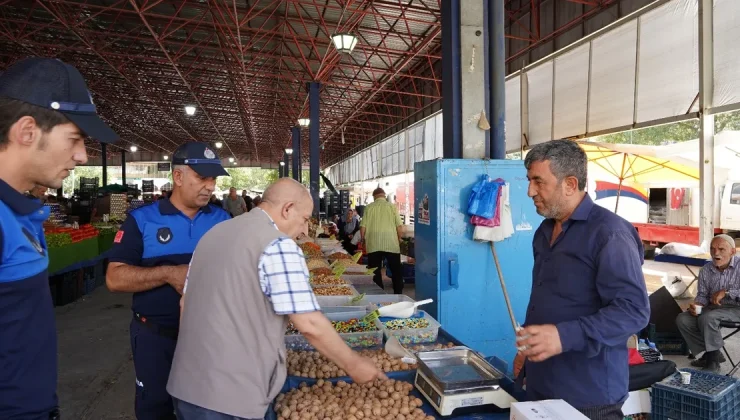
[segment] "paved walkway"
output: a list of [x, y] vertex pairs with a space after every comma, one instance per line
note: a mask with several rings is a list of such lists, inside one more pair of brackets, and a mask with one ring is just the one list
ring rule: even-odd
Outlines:
[[58, 393], [64, 419], [91, 420], [135, 419], [133, 412], [135, 377], [131, 357], [128, 328], [131, 317], [130, 307], [131, 297], [127, 294], [112, 294], [104, 287], [100, 287], [91, 294], [71, 304], [56, 309], [59, 343], [59, 378]]

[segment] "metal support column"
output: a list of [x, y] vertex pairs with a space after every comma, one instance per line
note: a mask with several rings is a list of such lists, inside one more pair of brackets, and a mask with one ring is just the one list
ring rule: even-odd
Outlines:
[[286, 177], [290, 177], [290, 167], [291, 163], [290, 161], [290, 157], [285, 151], [284, 153], [284, 164], [285, 162], [284, 171], [284, 176]]
[[715, 135], [714, 116], [710, 114], [713, 104], [713, 77], [714, 73], [713, 52], [713, 0], [699, 0], [699, 93], [700, 115], [700, 199], [701, 200], [699, 230], [700, 235], [699, 242], [710, 241], [714, 234], [714, 198], [715, 194], [714, 171], [715, 160], [714, 155]]
[[280, 178], [284, 177], [284, 166], [280, 164], [283, 162], [279, 162], [278, 165], [278, 177]]
[[505, 17], [504, 0], [489, 0], [488, 5], [488, 73], [490, 78], [489, 89], [489, 106], [491, 131], [489, 151], [491, 159], [505, 159], [506, 155], [505, 122], [505, 40], [504, 33]]
[[520, 114], [521, 128], [520, 151], [520, 157], [523, 161], [525, 151], [529, 146], [528, 142], [529, 140], [529, 115], [528, 84], [528, 74], [522, 70], [520, 73]]
[[107, 178], [108, 180], [108, 174], [107, 151], [107, 144], [105, 143], [100, 143], [101, 148], [102, 172], [102, 185], [104, 186], [108, 185]]
[[126, 151], [122, 149], [121, 154], [121, 164], [122, 182], [122, 186], [126, 188]]
[[441, 8], [442, 40], [442, 98], [443, 120], [443, 159], [462, 158], [462, 101], [461, 78], [461, 54], [460, 31], [461, 24], [460, 13], [460, 0], [445, 0], [440, 3]]
[[309, 82], [309, 116], [310, 120], [309, 129], [309, 148], [310, 170], [310, 190], [314, 205], [314, 216], [318, 216], [320, 211], [319, 188], [320, 142], [319, 135], [320, 121], [319, 123], [320, 104], [319, 99], [320, 83], [316, 82]]
[[293, 179], [299, 182], [302, 182], [302, 168], [300, 140], [300, 127], [292, 127], [292, 146], [293, 152], [292, 157]]

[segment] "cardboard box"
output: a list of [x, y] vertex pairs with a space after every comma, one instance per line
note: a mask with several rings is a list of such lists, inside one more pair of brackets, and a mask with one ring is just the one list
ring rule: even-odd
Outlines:
[[589, 419], [563, 400], [543, 400], [545, 401], [523, 402], [511, 403], [510, 420], [587, 420]]
[[645, 389], [646, 390], [631, 391], [622, 408], [623, 414], [626, 416], [637, 414], [651, 413], [651, 398], [649, 390]]

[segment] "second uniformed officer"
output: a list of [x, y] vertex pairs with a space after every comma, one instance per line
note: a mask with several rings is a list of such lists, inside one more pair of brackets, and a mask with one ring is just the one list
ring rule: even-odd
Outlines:
[[134, 312], [130, 330], [131, 343], [136, 375], [135, 413], [138, 420], [160, 420], [175, 419], [173, 405], [166, 386], [177, 340], [179, 323], [179, 302], [192, 254], [200, 238], [214, 225], [231, 218], [224, 210], [208, 204], [218, 176], [228, 175], [215, 153], [204, 143], [190, 142], [179, 147], [172, 159], [173, 190], [171, 197], [132, 211], [116, 236], [110, 255], [106, 283], [111, 292], [134, 292], [132, 308]]

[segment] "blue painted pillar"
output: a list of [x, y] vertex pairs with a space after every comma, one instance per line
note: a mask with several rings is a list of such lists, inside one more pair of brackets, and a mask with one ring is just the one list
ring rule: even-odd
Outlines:
[[461, 78], [461, 54], [460, 31], [461, 24], [460, 13], [460, 0], [445, 0], [441, 2], [442, 44], [442, 98], [443, 120], [443, 159], [462, 158], [462, 101]]
[[290, 167], [291, 163], [290, 160], [290, 156], [286, 153], [284, 151], [284, 164], [285, 162], [284, 171], [284, 176], [286, 177], [290, 177]]
[[319, 132], [320, 124], [319, 120], [320, 106], [319, 98], [320, 82], [309, 82], [309, 116], [310, 120], [309, 131], [309, 147], [310, 169], [310, 190], [314, 205], [314, 216], [318, 216], [320, 209], [319, 191], [320, 145]]
[[300, 127], [296, 126], [292, 128], [292, 148], [293, 150], [292, 161], [293, 179], [299, 182], [302, 182], [302, 167], [301, 150]]
[[126, 151], [122, 149], [121, 154], [121, 161], [122, 181], [122, 186], [126, 188]]
[[491, 128], [489, 149], [491, 159], [505, 159], [506, 155], [505, 128], [505, 40], [504, 36], [505, 30], [505, 19], [504, 0], [490, 0], [488, 4], [488, 49], [487, 59], [488, 72], [490, 79], [488, 96]]
[[101, 155], [102, 163], [101, 161], [102, 169], [102, 178], [103, 186], [107, 186], [107, 171], [108, 167], [107, 158], [107, 144], [105, 143], [100, 143], [101, 149]]

